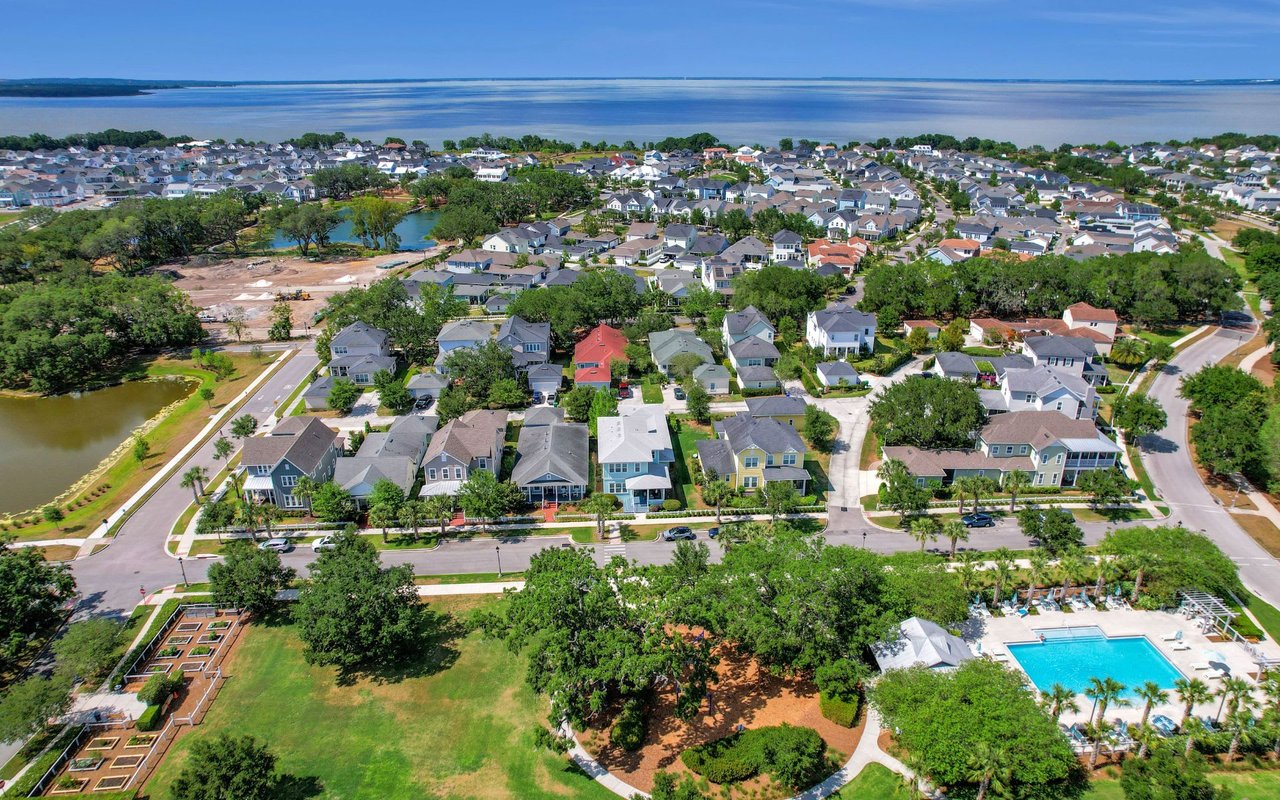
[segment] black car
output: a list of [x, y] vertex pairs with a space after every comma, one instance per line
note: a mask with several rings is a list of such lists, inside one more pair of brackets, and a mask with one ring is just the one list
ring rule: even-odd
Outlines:
[[673, 541], [683, 539], [692, 540], [696, 539], [696, 534], [691, 528], [684, 526], [676, 526], [663, 531], [662, 538], [665, 541]]
[[673, 391], [674, 398], [677, 400], [686, 400], [686, 395], [684, 391], [681, 387], [676, 387]]
[[708, 537], [712, 539], [716, 539], [720, 534], [720, 527], [712, 527], [707, 530]]
[[968, 514], [962, 517], [961, 521], [968, 528], [995, 527], [995, 519], [989, 514], [981, 512], [977, 512]]

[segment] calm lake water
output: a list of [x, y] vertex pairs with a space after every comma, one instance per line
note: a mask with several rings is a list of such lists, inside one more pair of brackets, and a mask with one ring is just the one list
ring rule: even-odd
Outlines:
[[1280, 84], [1274, 81], [1146, 83], [861, 80], [569, 79], [561, 80], [449, 80], [396, 83], [283, 84], [166, 90], [133, 98], [0, 98], [0, 132], [63, 134], [109, 128], [160, 130], [174, 135], [281, 140], [309, 131], [341, 131], [378, 141], [390, 134], [433, 143], [485, 132], [514, 135], [533, 133], [570, 140], [643, 141], [707, 130], [728, 141], [774, 143], [780, 136], [807, 137], [842, 142], [934, 132], [1012, 140], [1021, 145], [1097, 142], [1163, 140], [1232, 131], [1259, 133], [1280, 131]]
[[0, 513], [18, 512], [44, 505], [89, 472], [136, 428], [164, 407], [190, 394], [194, 385], [188, 381], [132, 381], [131, 382], [82, 394], [34, 398], [0, 397]]
[[[438, 212], [430, 211], [419, 211], [408, 214], [394, 229], [401, 239], [400, 248], [404, 250], [420, 250], [425, 247], [428, 235], [435, 226], [438, 219]], [[336, 228], [331, 236], [331, 241], [335, 243], [355, 243], [359, 241], [353, 234], [353, 226], [349, 221], [345, 221]], [[272, 248], [295, 247], [296, 243], [277, 233], [271, 244]]]

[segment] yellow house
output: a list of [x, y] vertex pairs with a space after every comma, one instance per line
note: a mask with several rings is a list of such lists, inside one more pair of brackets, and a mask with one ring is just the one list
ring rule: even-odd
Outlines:
[[756, 418], [770, 418], [783, 423], [796, 430], [802, 430], [807, 404], [802, 398], [782, 395], [747, 398], [746, 402], [749, 414]]
[[791, 482], [801, 494], [805, 493], [810, 476], [803, 467], [806, 446], [793, 425], [768, 417], [754, 417], [748, 412], [715, 423], [717, 438], [697, 442], [699, 461], [705, 474], [727, 482], [732, 486], [749, 491], [760, 490], [767, 482]]

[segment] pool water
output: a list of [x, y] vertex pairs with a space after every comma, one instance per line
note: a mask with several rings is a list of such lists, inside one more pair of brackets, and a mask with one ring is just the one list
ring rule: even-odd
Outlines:
[[1109, 638], [1096, 627], [1084, 628], [1051, 629], [1035, 632], [1045, 636], [1045, 641], [1007, 644], [1008, 651], [1029, 676], [1038, 689], [1046, 692], [1054, 683], [1059, 683], [1078, 693], [1082, 693], [1092, 678], [1111, 678], [1126, 686], [1125, 697], [1134, 697], [1136, 688], [1148, 681], [1156, 682], [1161, 688], [1170, 689], [1182, 674], [1143, 636]]

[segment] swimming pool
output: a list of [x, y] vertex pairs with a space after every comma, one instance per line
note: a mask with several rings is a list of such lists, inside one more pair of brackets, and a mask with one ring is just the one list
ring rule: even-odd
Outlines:
[[1093, 677], [1104, 678], [1109, 677], [1126, 686], [1125, 697], [1134, 697], [1136, 688], [1148, 681], [1153, 681], [1163, 688], [1171, 689], [1175, 680], [1184, 676], [1157, 649], [1149, 640], [1142, 636], [1108, 637], [1099, 627], [1085, 627], [1042, 629], [1034, 631], [1044, 640], [1027, 643], [1007, 643], [1008, 651], [1028, 675], [1039, 690], [1046, 691], [1055, 683], [1060, 683], [1077, 693], [1082, 693]]

